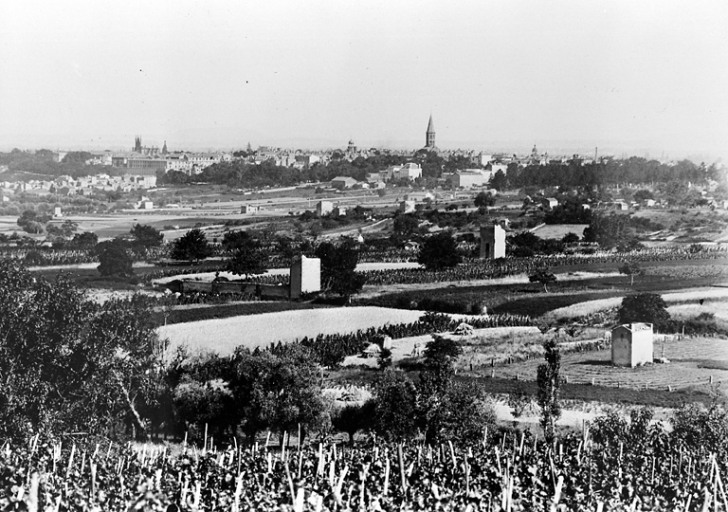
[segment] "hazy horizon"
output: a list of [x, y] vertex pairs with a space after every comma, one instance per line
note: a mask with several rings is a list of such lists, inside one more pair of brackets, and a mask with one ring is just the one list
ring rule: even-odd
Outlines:
[[442, 2], [328, 1], [215, 2], [203, 4], [190, 1], [61, 2], [7, 0], [0, 5], [0, 149], [129, 150], [138, 134], [146, 145], [161, 145], [166, 140], [170, 150], [241, 149], [248, 145], [314, 149], [343, 148], [351, 137], [358, 147], [422, 148], [428, 116], [433, 115], [439, 148], [525, 153], [534, 145], [551, 154], [602, 154], [713, 161], [728, 156], [728, 2], [713, 0], [690, 2], [670, 0], [626, 1], [535, 0]]

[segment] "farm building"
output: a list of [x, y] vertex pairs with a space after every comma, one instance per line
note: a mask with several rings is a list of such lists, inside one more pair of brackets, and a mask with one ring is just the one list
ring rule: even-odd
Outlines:
[[487, 226], [481, 226], [480, 231], [480, 259], [495, 259], [505, 257], [505, 251], [506, 231], [499, 225], [491, 225]]
[[316, 210], [319, 216], [323, 216], [331, 214], [333, 212], [334, 206], [333, 202], [329, 201], [319, 201], [316, 206]]
[[412, 200], [406, 200], [401, 202], [400, 201], [399, 210], [402, 213], [411, 213], [415, 211], [416, 209], [416, 201]]
[[240, 214], [254, 214], [258, 212], [259, 211], [259, 207], [255, 205], [250, 204], [246, 204], [241, 206]]
[[612, 363], [617, 366], [626, 366], [633, 367], [647, 363], [653, 363], [653, 327], [651, 323], [632, 323], [620, 325], [612, 329], [611, 333], [612, 343], [611, 355]]
[[332, 188], [335, 188], [341, 190], [347, 189], [351, 188], [358, 183], [354, 178], [343, 176], [338, 176], [332, 179], [330, 183]]
[[317, 258], [308, 258], [303, 255], [293, 261], [290, 272], [290, 299], [298, 299], [303, 294], [317, 292], [321, 291], [321, 260]]
[[362, 353], [363, 358], [370, 358], [379, 357], [382, 351], [382, 349], [378, 344], [374, 343], [370, 343]]

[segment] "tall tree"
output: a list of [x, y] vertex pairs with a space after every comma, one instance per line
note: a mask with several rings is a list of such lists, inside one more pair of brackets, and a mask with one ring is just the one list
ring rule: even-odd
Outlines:
[[152, 226], [139, 224], [135, 224], [130, 231], [130, 233], [133, 237], [135, 246], [146, 249], [159, 246], [163, 243], [164, 235], [158, 230]]
[[537, 370], [537, 377], [538, 393], [537, 400], [542, 412], [541, 423], [547, 442], [553, 443], [555, 436], [555, 423], [561, 415], [560, 394], [561, 379], [560, 375], [561, 357], [558, 347], [554, 339], [549, 339], [544, 344], [544, 355], [545, 363], [540, 365]]
[[388, 440], [395, 440], [399, 441], [411, 438], [417, 433], [417, 391], [415, 386], [405, 373], [389, 367], [382, 373], [375, 390], [375, 404], [374, 429], [379, 435]]
[[660, 295], [651, 293], [641, 293], [628, 296], [624, 298], [618, 311], [618, 316], [620, 323], [626, 323], [641, 322], [652, 323], [657, 329], [663, 329], [669, 326], [670, 320], [670, 315], [667, 309], [667, 304]]
[[246, 243], [235, 248], [227, 263], [227, 269], [234, 274], [248, 277], [252, 275], [258, 275], [266, 272], [268, 265], [268, 254], [261, 248], [261, 244], [256, 239], [249, 239]]
[[97, 268], [100, 274], [104, 276], [131, 276], [133, 273], [133, 260], [129, 251], [127, 242], [119, 238], [97, 244], [96, 249], [100, 263]]
[[457, 244], [453, 236], [449, 233], [445, 231], [429, 236], [424, 242], [418, 255], [418, 262], [424, 265], [427, 270], [434, 271], [457, 266], [461, 262], [461, 257], [457, 249]]
[[172, 249], [171, 257], [176, 260], [198, 261], [204, 259], [212, 254], [212, 250], [203, 231], [197, 228], [189, 231], [175, 242]]
[[361, 291], [365, 281], [364, 276], [355, 271], [359, 256], [359, 252], [356, 242], [348, 240], [337, 246], [329, 242], [322, 242], [315, 250], [316, 257], [321, 258], [322, 274], [322, 288], [337, 294], [349, 300], [350, 296]]

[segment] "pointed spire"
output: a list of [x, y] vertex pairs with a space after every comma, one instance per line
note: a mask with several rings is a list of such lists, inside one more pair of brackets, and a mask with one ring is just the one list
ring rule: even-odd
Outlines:
[[429, 120], [427, 128], [427, 132], [433, 132], [435, 131], [434, 126], [432, 115], [431, 113], [429, 119]]

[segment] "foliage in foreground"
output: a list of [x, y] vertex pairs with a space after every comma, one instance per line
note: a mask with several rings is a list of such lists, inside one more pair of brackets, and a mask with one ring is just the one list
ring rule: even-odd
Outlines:
[[195, 450], [185, 447], [176, 455], [165, 447], [104, 445], [74, 446], [36, 438], [6, 445], [0, 453], [0, 474], [18, 487], [0, 494], [2, 509], [45, 510], [59, 506], [60, 510], [79, 511], [99, 508], [110, 511], [183, 509], [256, 511], [279, 510], [315, 511], [352, 510], [456, 510], [513, 511], [550, 510], [620, 511], [629, 510], [681, 511], [723, 510], [713, 505], [725, 500], [724, 482], [728, 464], [726, 449], [726, 410], [717, 405], [710, 409], [681, 410], [676, 416], [672, 433], [651, 421], [650, 410], [634, 411], [630, 422], [613, 413], [600, 418], [580, 435], [570, 434], [560, 438], [556, 447], [533, 438], [529, 432], [500, 432], [485, 428], [477, 440], [438, 444], [369, 442], [347, 447], [324, 442], [281, 450], [264, 443], [241, 449], [231, 444], [227, 449]]
[[0, 431], [4, 436], [32, 432], [100, 432], [109, 434], [120, 424], [126, 422], [135, 430], [146, 430], [145, 409], [155, 406], [161, 368], [158, 356], [161, 347], [143, 306], [134, 300], [111, 300], [101, 305], [92, 302], [65, 277], [59, 276], [53, 283], [34, 276], [12, 262], [0, 260], [0, 365]]

